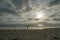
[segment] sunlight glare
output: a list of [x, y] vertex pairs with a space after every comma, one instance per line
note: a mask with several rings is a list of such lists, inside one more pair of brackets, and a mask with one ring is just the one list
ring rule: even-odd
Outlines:
[[36, 18], [39, 19], [43, 19], [44, 18], [44, 14], [41, 12], [37, 12], [36, 14]]

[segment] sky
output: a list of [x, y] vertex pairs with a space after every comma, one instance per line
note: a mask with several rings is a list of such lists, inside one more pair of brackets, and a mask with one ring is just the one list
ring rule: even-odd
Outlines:
[[[57, 20], [60, 20], [59, 16], [60, 17], [60, 0], [0, 0], [0, 24], [44, 24], [44, 25], [48, 25], [48, 23], [51, 24], [51, 23], [54, 24], [55, 23], [57, 25], [57, 22], [60, 23], [60, 21], [57, 21]], [[40, 16], [39, 16], [40, 15]], [[48, 20], [47, 20], [48, 19]], [[49, 22], [48, 22], [49, 21]], [[45, 24], [44, 23], [45, 23]], [[60, 24], [59, 24], [60, 25]]]

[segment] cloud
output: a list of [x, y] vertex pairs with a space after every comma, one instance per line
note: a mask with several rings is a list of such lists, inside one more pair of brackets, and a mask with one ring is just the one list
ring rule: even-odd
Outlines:
[[43, 22], [39, 24], [43, 24], [41, 25], [48, 27], [53, 27], [51, 26], [57, 27], [55, 26], [60, 26], [60, 23], [53, 23], [52, 23]]
[[15, 11], [13, 6], [12, 8], [12, 6], [7, 0], [7, 2], [4, 0], [2, 1], [0, 1], [0, 15], [4, 15], [6, 13], [14, 15], [17, 15], [16, 11]]
[[24, 1], [22, 0], [12, 0], [11, 2], [15, 5], [17, 9], [23, 8], [21, 7], [24, 5]]
[[52, 20], [56, 21], [60, 21], [60, 18], [53, 18]]
[[[12, 2], [16, 7], [17, 11], [18, 9], [22, 10], [24, 6], [26, 8], [24, 10], [27, 12], [33, 9], [30, 7], [29, 1], [31, 0], [13, 0]], [[23, 10], [23, 12], [24, 12], [24, 11]]]
[[[33, 7], [36, 7], [36, 9], [39, 9], [38, 11], [42, 11], [44, 14], [46, 14], [46, 16], [49, 16], [51, 14], [57, 13], [57, 11], [59, 11], [59, 7], [56, 6], [56, 7], [50, 7], [51, 6], [57, 5], [59, 3], [59, 0], [31, 0], [32, 1], [34, 2], [32, 3], [33, 7], [31, 8], [29, 4], [29, 2], [30, 0], [10, 0], [10, 1], [6, 1], [6, 2], [5, 1], [1, 4], [1, 2], [0, 3], [1, 5], [0, 6], [1, 8], [0, 8], [0, 14], [5, 14], [6, 11], [8, 14], [11, 14], [10, 16], [9, 15], [7, 17], [4, 17], [8, 21], [7, 19], [12, 18], [13, 19], [13, 22], [15, 20], [15, 22], [14, 23], [18, 23], [19, 22], [21, 24], [25, 23], [25, 24], [31, 23], [33, 25], [33, 20], [35, 16], [35, 13], [36, 11], [33, 12], [29, 12], [32, 11], [32, 9]], [[48, 24], [49, 21], [47, 20], [48, 21], [47, 23], [45, 22], [45, 23], [41, 23], [45, 25], [54, 25], [54, 24]], [[50, 16], [50, 18], [56, 16], [56, 14], [55, 15]], [[36, 7], [39, 2], [39, 8]], [[16, 15], [19, 15], [20, 14], [21, 16], [16, 17]], [[43, 10], [39, 9], [41, 7]], [[24, 13], [21, 13], [20, 10]], [[58, 20], [57, 18], [56, 20]], [[24, 20], [23, 22], [22, 20]], [[34, 23], [36, 22], [34, 21]], [[11, 24], [12, 22], [10, 22]], [[18, 20], [20, 20], [18, 21]], [[17, 12], [16, 12], [17, 11]], [[19, 12], [18, 11], [19, 11]], [[16, 19], [16, 20], [15, 19]]]
[[16, 11], [5, 8], [0, 8], [0, 15], [6, 14], [5, 13], [5, 12], [9, 14], [15, 15], [19, 15], [16, 13]]
[[49, 4], [49, 6], [57, 5], [60, 4], [60, 0], [53, 0], [55, 1], [51, 1]]

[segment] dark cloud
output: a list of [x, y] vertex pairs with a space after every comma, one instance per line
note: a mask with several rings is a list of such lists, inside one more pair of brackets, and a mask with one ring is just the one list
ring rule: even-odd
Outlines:
[[3, 12], [3, 15], [6, 11], [8, 14], [17, 15], [16, 11], [5, 8], [0, 8], [0, 16]]
[[33, 20], [33, 18], [27, 18], [27, 20]]
[[11, 2], [18, 8], [16, 9], [20, 9], [24, 4], [25, 3], [24, 0], [12, 0]]
[[51, 1], [49, 5], [50, 6], [56, 5], [60, 3], [60, 0], [53, 0], [55, 1]]
[[32, 10], [32, 8], [28, 7], [27, 6], [24, 12], [28, 12]]
[[43, 22], [39, 24], [43, 24], [41, 25], [48, 27], [46, 26], [50, 27], [55, 26], [53, 27], [58, 26], [60, 26], [60, 23], [51, 23]]
[[60, 21], [60, 18], [53, 18], [52, 20], [56, 21]]
[[25, 10], [26, 12], [32, 10], [32, 9], [29, 4], [29, 0], [14, 0], [12, 1], [13, 3], [16, 7], [16, 9], [20, 9], [24, 7], [25, 6], [26, 7]]
[[[22, 10], [22, 12], [28, 12], [32, 10], [32, 9], [29, 4], [29, 0], [13, 0], [7, 1], [3, 0], [3, 1], [0, 0], [0, 14], [5, 13], [3, 12], [8, 12], [9, 15], [9, 13], [13, 15], [18, 15], [19, 12], [16, 12], [16, 10]], [[21, 9], [25, 6], [27, 7], [25, 9]], [[13, 6], [13, 4], [16, 8], [14, 9], [15, 8], [11, 6]]]
[[[26, 6], [25, 12], [31, 11], [32, 9], [33, 8], [29, 6], [31, 6], [29, 2], [32, 0], [23, 0], [26, 2], [24, 2]], [[31, 2], [31, 4], [32, 4], [32, 3]]]
[[12, 5], [8, 2], [7, 2], [4, 0], [2, 1], [0, 0], [0, 15], [4, 15], [6, 13], [14, 15], [17, 15], [16, 10], [15, 12], [14, 8], [12, 8]]
[[51, 18], [57, 16], [58, 16], [57, 13], [56, 11], [56, 13], [49, 16]]

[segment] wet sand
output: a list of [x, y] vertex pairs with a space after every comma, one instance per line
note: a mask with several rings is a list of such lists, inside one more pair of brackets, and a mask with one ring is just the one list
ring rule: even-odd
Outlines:
[[0, 40], [59, 40], [60, 38], [60, 28], [51, 28], [47, 29], [41, 29], [37, 30], [33, 29], [21, 29], [23, 30], [19, 29], [12, 29], [10, 30], [11, 29], [8, 30], [3, 29], [5, 30], [1, 29], [0, 30]]

